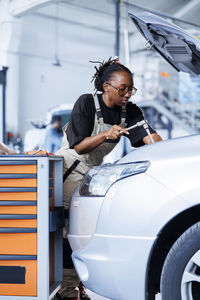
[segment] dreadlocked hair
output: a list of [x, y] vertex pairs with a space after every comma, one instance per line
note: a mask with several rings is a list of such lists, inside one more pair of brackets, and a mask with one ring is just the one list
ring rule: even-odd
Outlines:
[[96, 66], [94, 67], [96, 71], [92, 78], [91, 82], [94, 81], [94, 86], [96, 91], [100, 91], [102, 92], [104, 91], [103, 86], [103, 84], [111, 79], [114, 72], [126, 72], [132, 75], [130, 70], [128, 68], [121, 64], [117, 62], [116, 63], [116, 59], [112, 59], [111, 57], [106, 61], [101, 62], [97, 61], [91, 61], [89, 62], [95, 63], [99, 63], [99, 65], [97, 68]]

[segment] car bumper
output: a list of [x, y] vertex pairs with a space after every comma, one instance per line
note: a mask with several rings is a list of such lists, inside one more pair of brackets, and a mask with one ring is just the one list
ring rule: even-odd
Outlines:
[[130, 236], [117, 236], [98, 234], [94, 234], [90, 241], [85, 248], [74, 251], [72, 256], [75, 267], [81, 281], [91, 290], [101, 295], [112, 299], [129, 300], [127, 299], [141, 300], [145, 300], [145, 278], [144, 274], [146, 273], [149, 255], [156, 237]]

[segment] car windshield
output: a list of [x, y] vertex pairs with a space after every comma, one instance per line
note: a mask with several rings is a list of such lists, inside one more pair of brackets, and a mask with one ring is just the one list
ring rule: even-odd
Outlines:
[[61, 127], [64, 127], [65, 124], [69, 122], [70, 118], [71, 110], [66, 110], [68, 111], [58, 112], [51, 117], [57, 116], [61, 117]]

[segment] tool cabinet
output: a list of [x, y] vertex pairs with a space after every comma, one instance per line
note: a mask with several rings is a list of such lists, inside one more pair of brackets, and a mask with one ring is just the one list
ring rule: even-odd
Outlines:
[[61, 157], [43, 155], [39, 156], [19, 155], [14, 155], [10, 156], [0, 156], [0, 300], [46, 300], [52, 298], [59, 288], [62, 281], [62, 228], [64, 224], [64, 217], [62, 203], [63, 199], [62, 174], [63, 162]]

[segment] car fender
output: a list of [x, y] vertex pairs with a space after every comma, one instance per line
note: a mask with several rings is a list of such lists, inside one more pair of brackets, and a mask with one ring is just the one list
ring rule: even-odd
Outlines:
[[106, 195], [100, 212], [96, 230], [96, 233], [100, 234], [113, 235], [140, 236], [155, 237], [166, 224], [171, 219], [184, 210], [192, 206], [191, 204], [171, 190], [144, 172], [143, 174], [128, 177], [113, 184], [108, 191]]

